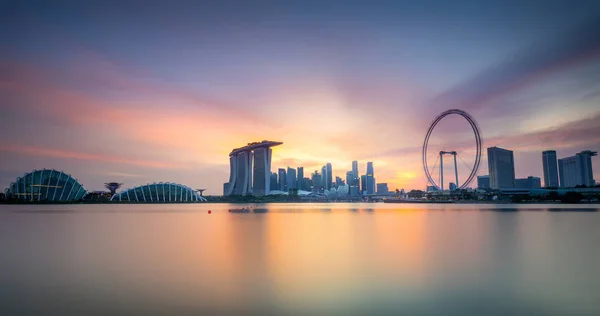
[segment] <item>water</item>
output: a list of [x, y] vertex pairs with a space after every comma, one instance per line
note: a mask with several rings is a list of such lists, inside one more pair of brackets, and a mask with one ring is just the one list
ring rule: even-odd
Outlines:
[[575, 212], [558, 212], [566, 206], [530, 205], [439, 205], [375, 204], [280, 204], [256, 205], [253, 212], [241, 214], [226, 211], [239, 205], [213, 204], [187, 205], [90, 205], [0, 206], [0, 315], [75, 315], [138, 314], [179, 315], [183, 314], [340, 315], [600, 315], [600, 212], [583, 212], [600, 206], [571, 207]]

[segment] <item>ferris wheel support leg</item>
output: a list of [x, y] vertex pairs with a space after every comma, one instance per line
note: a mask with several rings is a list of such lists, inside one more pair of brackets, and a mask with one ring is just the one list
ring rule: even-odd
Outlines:
[[440, 177], [441, 191], [445, 190], [444, 189], [444, 178], [443, 165], [444, 167], [443, 160], [443, 152], [440, 152]]
[[455, 172], [456, 184], [455, 182], [456, 188], [459, 188], [458, 172], [457, 167], [456, 154], [457, 156], [456, 152], [453, 153], [454, 159], [454, 166]]

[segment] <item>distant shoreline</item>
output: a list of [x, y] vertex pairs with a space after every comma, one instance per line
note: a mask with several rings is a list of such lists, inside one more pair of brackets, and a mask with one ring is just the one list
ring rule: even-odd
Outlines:
[[[323, 204], [384, 204], [383, 202], [348, 201], [260, 201], [220, 201], [169, 203], [137, 202], [106, 202], [79, 201], [75, 202], [9, 202], [0, 203], [0, 205], [150, 205], [173, 204], [190, 205], [213, 204], [234, 204], [238, 205], [251, 204], [314, 204], [318, 203]], [[427, 201], [414, 202], [386, 203], [385, 204], [396, 204], [400, 205], [405, 204], [411, 205], [422, 204], [459, 204], [464, 205], [468, 204], [481, 205], [509, 205], [513, 204], [522, 205], [542, 204], [553, 205], [600, 205], [600, 201], [584, 201], [577, 203], [565, 203], [558, 201], [525, 201], [521, 202], [503, 201], [455, 201], [451, 202]]]

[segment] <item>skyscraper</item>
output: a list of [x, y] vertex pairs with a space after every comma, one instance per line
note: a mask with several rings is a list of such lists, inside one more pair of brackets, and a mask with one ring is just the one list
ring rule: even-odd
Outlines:
[[277, 173], [272, 173], [270, 177], [270, 190], [278, 190], [279, 186], [278, 185], [277, 177]]
[[328, 189], [327, 180], [327, 170], [326, 166], [322, 166], [321, 171], [321, 187], [324, 189]]
[[354, 173], [354, 177], [357, 178], [359, 178], [358, 163], [357, 161], [353, 161], [352, 164], [352, 172]]
[[579, 157], [582, 170], [581, 169], [582, 180], [582, 184], [588, 186], [592, 186], [595, 184], [592, 166], [591, 157], [597, 156], [597, 152], [589, 151], [591, 150], [587, 150], [576, 154]]
[[375, 184], [374, 171], [373, 162], [367, 162], [366, 186], [367, 195], [368, 194], [374, 194], [375, 192]]
[[235, 187], [234, 191], [236, 195], [246, 195], [247, 193], [251, 193], [251, 187], [252, 179], [251, 175], [252, 165], [252, 151], [245, 151], [237, 154], [238, 155], [233, 157], [237, 160], [237, 177], [235, 180]]
[[361, 175], [360, 179], [361, 183], [361, 185], [360, 189], [361, 195], [367, 194], [367, 176], [365, 175]]
[[278, 190], [286, 192], [287, 190], [286, 169], [280, 168], [278, 170], [279, 182], [278, 180], [279, 186]]
[[320, 175], [317, 169], [312, 175], [313, 188], [313, 192], [319, 193], [323, 187], [322, 185], [323, 183], [321, 173]]
[[558, 163], [560, 182], [560, 186], [564, 188], [573, 187], [579, 185], [583, 185], [590, 186], [594, 185], [593, 173], [591, 161], [591, 157], [597, 155], [597, 152], [586, 150], [578, 153], [574, 156], [558, 159]]
[[346, 172], [346, 183], [349, 187], [349, 195], [355, 195], [353, 196], [359, 195], [360, 189], [360, 179], [355, 173], [353, 170]]
[[543, 169], [544, 183], [545, 187], [559, 187], [559, 182], [557, 164], [557, 156], [555, 150], [547, 150], [542, 153], [543, 163]]
[[296, 188], [297, 183], [296, 174], [296, 170], [297, 169], [288, 167], [287, 169], [287, 173], [286, 177], [287, 181], [287, 190], [297, 189]]
[[305, 188], [304, 185], [304, 176], [303, 167], [298, 167], [297, 170], [297, 186], [296, 186], [298, 190], [306, 190], [309, 188]]
[[326, 178], [327, 183], [325, 187], [327, 189], [331, 189], [331, 186], [333, 182], [333, 178], [332, 167], [331, 163], [327, 163], [326, 165], [326, 169], [327, 173], [325, 178]]
[[271, 148], [282, 144], [281, 142], [265, 141], [249, 143], [243, 147], [233, 149], [229, 155], [230, 163], [230, 174], [228, 184], [223, 195], [244, 195], [255, 192], [260, 195], [269, 193], [270, 187]]
[[270, 176], [272, 149], [265, 147], [260, 148], [256, 148], [253, 155], [254, 159], [253, 178], [254, 180], [252, 192], [253, 194], [258, 196], [265, 195], [269, 194], [270, 190], [270, 185], [271, 181]]
[[488, 159], [488, 165], [490, 180], [490, 186], [492, 189], [509, 188], [514, 188], [515, 184], [515, 177], [514, 158], [513, 151], [508, 150], [497, 147], [492, 147], [487, 149]]

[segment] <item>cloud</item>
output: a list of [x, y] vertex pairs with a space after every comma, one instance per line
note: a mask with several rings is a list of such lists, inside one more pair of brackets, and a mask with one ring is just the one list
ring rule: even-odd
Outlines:
[[15, 153], [22, 155], [34, 156], [42, 158], [46, 157], [68, 159], [99, 161], [111, 163], [134, 165], [145, 167], [158, 168], [182, 168], [182, 165], [170, 162], [152, 161], [132, 159], [116, 156], [109, 156], [98, 154], [86, 153], [49, 148], [44, 148], [31, 146], [15, 145], [3, 143], [0, 143], [0, 151]]
[[527, 49], [523, 49], [503, 62], [482, 72], [471, 79], [443, 93], [434, 99], [432, 111], [456, 107], [470, 111], [484, 106], [492, 99], [523, 89], [552, 73], [592, 60], [597, 59], [600, 55], [600, 18], [596, 18], [561, 36], [554, 37], [551, 41], [543, 43], [536, 43]]

